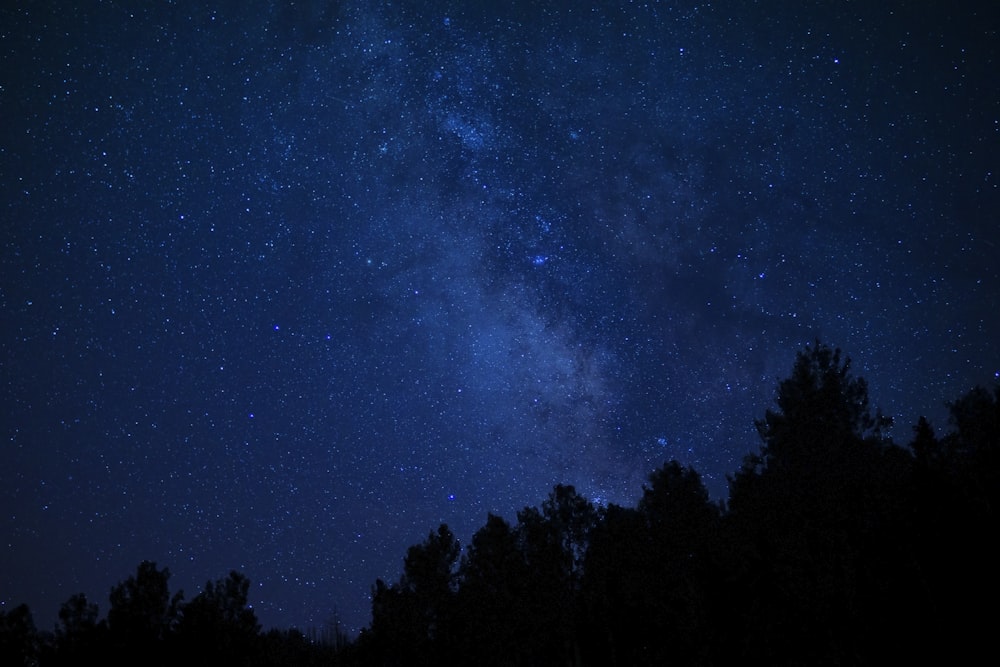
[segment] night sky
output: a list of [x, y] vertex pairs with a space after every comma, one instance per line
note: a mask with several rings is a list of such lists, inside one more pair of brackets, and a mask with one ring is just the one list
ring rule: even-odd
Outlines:
[[369, 623], [373, 581], [398, 579], [405, 551], [444, 521], [464, 544], [491, 511], [514, 522], [518, 508], [539, 505], [557, 482], [570, 484], [596, 502], [635, 505], [647, 474], [671, 458], [694, 467], [718, 500], [744, 455], [760, 446], [752, 421], [763, 416], [799, 350], [816, 339], [843, 349], [905, 444], [920, 413], [946, 431], [945, 403], [1000, 376], [1000, 85], [1000, 36], [988, 3], [829, 2], [632, 3], [316, 2], [252, 3], [9, 3], [0, 11], [1, 435], [0, 448], [0, 610], [26, 601], [41, 629], [52, 629], [60, 603], [81, 591], [106, 614], [108, 590], [147, 559], [171, 570], [170, 588], [192, 598], [205, 582], [238, 570], [250, 579], [253, 606], [264, 627], [321, 627], [336, 614], [353, 632]]

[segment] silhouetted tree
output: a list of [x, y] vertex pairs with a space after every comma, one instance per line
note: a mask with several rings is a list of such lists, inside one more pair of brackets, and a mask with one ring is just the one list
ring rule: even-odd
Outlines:
[[661, 664], [672, 659], [691, 665], [710, 663], [712, 596], [713, 581], [718, 576], [715, 563], [719, 528], [720, 507], [711, 501], [707, 490], [696, 471], [672, 461], [651, 474], [637, 508], [649, 534], [650, 561], [657, 567], [652, 576], [653, 606], [649, 614], [659, 626], [660, 653], [652, 657]]
[[593, 505], [570, 485], [555, 485], [540, 509], [529, 506], [518, 513], [517, 537], [527, 568], [527, 583], [523, 609], [531, 634], [524, 639], [536, 664], [580, 664], [580, 649], [576, 632], [580, 618], [579, 596], [583, 574], [583, 565], [591, 533], [598, 520], [598, 514]]
[[955, 458], [960, 460], [959, 466], [967, 492], [968, 503], [980, 511], [984, 519], [995, 517], [1000, 490], [1000, 409], [1000, 383], [991, 392], [980, 386], [975, 387], [957, 400], [949, 404], [949, 422], [955, 431], [945, 442]]
[[176, 631], [179, 649], [186, 660], [205, 665], [216, 665], [224, 662], [245, 663], [254, 655], [261, 628], [254, 612], [248, 605], [249, 579], [233, 570], [226, 579], [206, 582], [204, 589], [189, 602], [182, 605]]
[[650, 628], [648, 622], [648, 593], [651, 583], [650, 578], [656, 567], [649, 548], [647, 526], [637, 510], [612, 504], [602, 510], [601, 519], [594, 528], [586, 557], [583, 591], [583, 605], [586, 616], [583, 645], [589, 664], [602, 665], [642, 665], [651, 663]]
[[456, 576], [455, 568], [460, 552], [460, 545], [447, 525], [441, 524], [436, 532], [431, 532], [423, 544], [409, 547], [404, 562], [404, 567], [401, 585], [404, 589], [412, 592], [423, 604], [421, 609], [429, 636], [434, 636], [445, 618], [448, 604], [455, 590]]
[[914, 504], [918, 519], [914, 529], [916, 549], [920, 570], [915, 582], [926, 594], [911, 625], [914, 632], [925, 638], [941, 638], [933, 643], [925, 641], [921, 649], [924, 656], [951, 662], [973, 660], [980, 651], [988, 650], [986, 638], [993, 634], [992, 619], [979, 611], [994, 603], [1000, 591], [1000, 582], [993, 556], [996, 528], [996, 509], [1000, 484], [1000, 388], [999, 384], [992, 392], [977, 386], [948, 405], [950, 432], [938, 439], [925, 420], [918, 421], [911, 446], [916, 460]]
[[917, 424], [913, 427], [914, 435], [910, 446], [914, 454], [916, 461], [924, 469], [940, 466], [944, 456], [943, 446], [936, 436], [933, 428], [925, 416], [920, 416]]
[[110, 594], [110, 606], [107, 619], [110, 639], [116, 653], [123, 661], [133, 664], [166, 664], [169, 660], [167, 653], [168, 641], [172, 636], [183, 596], [182, 591], [171, 597], [168, 584], [170, 573], [168, 568], [158, 569], [154, 562], [144, 561], [138, 566], [136, 574], [113, 587]]
[[83, 592], [72, 596], [61, 605], [58, 614], [59, 621], [55, 632], [51, 654], [45, 662], [51, 664], [77, 665], [105, 659], [102, 653], [106, 648], [107, 638], [107, 623], [98, 619], [98, 605], [89, 602]]
[[864, 580], [883, 568], [871, 567], [881, 539], [879, 532], [891, 522], [889, 516], [898, 510], [893, 480], [906, 474], [906, 454], [890, 445], [882, 434], [892, 421], [870, 409], [866, 382], [850, 374], [850, 359], [842, 360], [841, 352], [818, 342], [798, 353], [790, 377], [779, 383], [775, 410], [768, 410], [756, 424], [763, 443], [759, 454], [749, 456], [730, 484], [729, 525], [738, 531], [730, 536], [744, 550], [743, 595], [750, 606], [744, 607], [743, 654], [774, 664], [828, 661], [843, 662], [858, 654], [868, 638], [865, 620], [859, 610]]
[[715, 558], [720, 508], [714, 504], [696, 472], [673, 461], [653, 472], [635, 511], [610, 505], [593, 533], [585, 569], [585, 590], [591, 622], [590, 649], [602, 655], [602, 664], [651, 665], [674, 661], [690, 665], [710, 663], [714, 580], [718, 576]]
[[366, 641], [377, 648], [376, 654], [380, 662], [387, 665], [404, 664], [412, 665], [439, 664], [447, 648], [456, 583], [455, 565], [460, 552], [460, 546], [448, 526], [442, 523], [436, 532], [431, 532], [424, 543], [409, 547], [404, 562], [404, 571], [398, 583], [388, 586], [381, 580], [377, 581], [373, 591], [371, 635]]
[[8, 611], [0, 610], [0, 664], [15, 666], [30, 666], [36, 663], [40, 647], [40, 639], [29, 607], [25, 604], [21, 604]]
[[844, 453], [843, 449], [856, 441], [881, 438], [883, 430], [891, 425], [891, 420], [880, 413], [871, 414], [866, 380], [850, 375], [850, 359], [841, 360], [841, 352], [818, 342], [797, 354], [791, 376], [779, 383], [776, 399], [777, 410], [766, 410], [764, 419], [754, 422], [763, 442], [759, 456], [750, 458], [746, 467], [759, 472], [765, 467], [771, 474], [787, 470], [793, 474], [826, 475], [829, 465]]
[[507, 666], [530, 664], [530, 655], [522, 639], [531, 633], [523, 607], [527, 595], [527, 565], [514, 530], [503, 518], [489, 513], [486, 523], [473, 536], [462, 559], [459, 572], [460, 586], [457, 598], [457, 633], [456, 650], [473, 664]]

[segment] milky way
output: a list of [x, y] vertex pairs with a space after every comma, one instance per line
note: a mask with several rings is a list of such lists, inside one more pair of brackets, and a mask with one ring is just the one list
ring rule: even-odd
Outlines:
[[238, 569], [251, 579], [253, 604], [265, 627], [318, 627], [337, 614], [352, 631], [368, 624], [371, 584], [398, 577], [405, 549], [445, 521], [464, 543], [493, 511], [513, 521], [517, 509], [540, 503], [556, 483], [570, 483], [597, 503], [634, 504], [647, 474], [670, 458], [695, 468], [718, 500], [743, 456], [759, 445], [754, 429], [799, 349], [817, 339], [845, 349], [904, 444], [920, 413], [944, 429], [944, 403], [997, 378], [1000, 109], [997, 18], [984, 10], [778, 3], [533, 7], [533, 2], [477, 12], [460, 3], [273, 3], [60, 9], [43, 4], [0, 11], [0, 181], [5, 232], [2, 259], [3, 446], [0, 455], [0, 604], [29, 603], [43, 629], [70, 595], [82, 591], [106, 613], [108, 590], [146, 558], [172, 570], [171, 585], [191, 598], [205, 581]]

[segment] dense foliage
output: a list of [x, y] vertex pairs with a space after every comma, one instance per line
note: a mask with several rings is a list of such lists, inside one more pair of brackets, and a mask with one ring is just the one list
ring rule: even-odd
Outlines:
[[515, 524], [491, 514], [463, 550], [446, 524], [406, 552], [402, 577], [396, 583], [374, 582], [371, 626], [351, 640], [338, 633], [318, 639], [294, 630], [263, 632], [247, 602], [248, 580], [237, 572], [207, 586], [188, 602], [168, 591], [169, 571], [144, 561], [133, 575], [112, 589], [107, 619], [80, 594], [63, 604], [55, 632], [38, 632], [26, 605], [0, 614], [0, 664], [23, 664], [388, 665], [726, 665], [749, 661], [772, 665], [850, 665], [913, 660], [963, 662], [987, 648], [998, 579], [990, 548], [996, 527], [1000, 436], [1000, 389], [976, 388], [949, 406], [951, 432], [940, 438], [923, 418], [904, 447], [883, 434], [890, 420], [870, 410], [865, 380], [853, 377], [840, 352], [818, 343], [798, 354], [790, 377], [779, 384], [775, 407], [756, 423], [763, 444], [731, 478], [729, 504], [712, 502], [697, 472], [671, 461], [652, 473], [636, 507], [595, 507], [570, 486], [558, 485], [540, 506], [522, 509]]

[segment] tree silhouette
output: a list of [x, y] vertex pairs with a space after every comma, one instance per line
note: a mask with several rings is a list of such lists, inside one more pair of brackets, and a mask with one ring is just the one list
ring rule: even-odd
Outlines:
[[398, 583], [388, 586], [382, 580], [378, 580], [373, 590], [371, 636], [365, 640], [378, 646], [377, 656], [382, 664], [440, 664], [441, 656], [447, 649], [445, 640], [449, 635], [456, 581], [455, 565], [460, 551], [460, 546], [448, 526], [442, 523], [436, 532], [431, 532], [423, 543], [409, 547], [404, 562], [404, 571]]
[[611, 504], [602, 511], [600, 521], [592, 532], [585, 562], [585, 573], [582, 598], [586, 616], [584, 640], [585, 653], [593, 659], [595, 664], [616, 665], [640, 665], [649, 663], [649, 627], [647, 623], [649, 578], [656, 565], [651, 562], [651, 552], [643, 542], [649, 537], [644, 520], [636, 509]]
[[599, 516], [593, 505], [570, 485], [558, 484], [540, 508], [528, 507], [518, 513], [517, 538], [527, 569], [526, 593], [522, 607], [531, 633], [524, 639], [535, 662], [549, 664], [564, 663], [579, 664], [580, 650], [576, 631], [579, 619], [579, 595], [582, 581], [584, 560], [591, 534], [598, 521]]
[[1000, 468], [1000, 383], [991, 392], [980, 386], [976, 386], [959, 399], [949, 404], [949, 422], [955, 431], [946, 443], [954, 455], [963, 461], [961, 473], [967, 486], [969, 503], [980, 507], [984, 518], [996, 516], [998, 498], [1000, 498], [1000, 480], [997, 473]]
[[173, 633], [183, 595], [181, 591], [171, 597], [168, 584], [170, 573], [168, 568], [158, 569], [154, 562], [144, 561], [139, 564], [135, 574], [112, 588], [109, 599], [110, 605], [107, 619], [110, 639], [119, 656], [136, 664], [164, 664], [169, 660], [164, 650]]
[[889, 445], [882, 432], [892, 421], [870, 409], [866, 382], [850, 374], [850, 360], [819, 341], [797, 354], [790, 377], [779, 383], [775, 408], [755, 423], [763, 443], [759, 454], [749, 456], [731, 481], [728, 523], [736, 532], [729, 537], [743, 550], [744, 620], [745, 653], [778, 665], [794, 661], [847, 660], [858, 652], [869, 631], [859, 607], [867, 580], [885, 569], [871, 560], [884, 538], [880, 533], [898, 510], [894, 480], [907, 474], [907, 454]]
[[913, 627], [924, 636], [948, 638], [948, 642], [935, 645], [937, 658], [950, 661], [972, 661], [993, 633], [992, 617], [980, 610], [993, 606], [1000, 591], [1000, 580], [993, 555], [995, 551], [996, 511], [1000, 482], [1000, 388], [999, 384], [992, 392], [978, 385], [955, 401], [948, 404], [951, 432], [937, 439], [923, 421], [917, 425], [912, 447], [919, 463], [915, 495], [919, 523], [916, 528], [921, 584], [927, 591], [927, 599], [919, 608], [923, 613], [913, 621]]
[[661, 664], [675, 660], [685, 664], [707, 664], [710, 660], [713, 599], [712, 583], [717, 574], [714, 562], [719, 529], [719, 507], [711, 502], [707, 491], [696, 472], [672, 461], [652, 473], [635, 511], [610, 505], [593, 533], [585, 569], [585, 590], [591, 629], [588, 649], [601, 655], [606, 663], [637, 665]]
[[763, 442], [760, 457], [752, 460], [755, 467], [763, 466], [773, 472], [788, 468], [796, 474], [814, 472], [817, 467], [821, 475], [826, 472], [826, 466], [840, 454], [843, 447], [855, 441], [881, 438], [883, 432], [893, 421], [879, 412], [871, 413], [866, 380], [850, 375], [851, 359], [841, 360], [841, 352], [817, 341], [813, 346], [797, 353], [791, 376], [779, 383], [776, 399], [777, 410], [766, 410], [764, 419], [754, 422]]
[[98, 605], [89, 602], [84, 594], [80, 593], [72, 596], [61, 605], [58, 614], [59, 623], [56, 628], [50, 660], [51, 664], [75, 665], [104, 659], [100, 652], [105, 646], [107, 634], [107, 623], [98, 619]]
[[21, 604], [8, 611], [0, 610], [0, 664], [7, 665], [31, 665], [35, 663], [40, 649], [40, 639], [29, 607], [25, 604]]
[[428, 636], [432, 637], [437, 633], [446, 617], [446, 609], [455, 590], [456, 576], [455, 568], [460, 551], [460, 545], [446, 524], [441, 524], [435, 532], [430, 532], [424, 543], [409, 548], [404, 561], [404, 569], [400, 584], [403, 589], [412, 593], [424, 603], [421, 610]]
[[489, 513], [485, 524], [473, 536], [462, 559], [459, 573], [460, 585], [457, 602], [457, 636], [459, 640], [456, 650], [476, 664], [501, 666], [527, 664], [530, 654], [523, 640], [531, 632], [524, 610], [528, 569], [514, 529], [501, 517]]
[[659, 629], [661, 651], [652, 657], [659, 662], [674, 659], [689, 664], [707, 664], [711, 645], [712, 582], [716, 576], [716, 557], [720, 512], [719, 507], [711, 502], [708, 492], [696, 471], [672, 461], [651, 474], [638, 505], [639, 513], [649, 534], [648, 543], [651, 554], [649, 561], [657, 565], [651, 581], [654, 598], [651, 616]]
[[253, 655], [254, 641], [259, 635], [261, 629], [254, 612], [248, 605], [249, 579], [233, 570], [227, 578], [214, 582], [208, 581], [201, 593], [182, 606], [176, 630], [177, 638], [182, 654], [197, 664], [214, 665], [224, 661], [242, 662], [248, 660]]
[[916, 463], [922, 468], [926, 469], [941, 466], [945, 455], [943, 445], [936, 436], [932, 426], [924, 416], [920, 416], [918, 422], [913, 428], [914, 436], [910, 446], [914, 454]]

